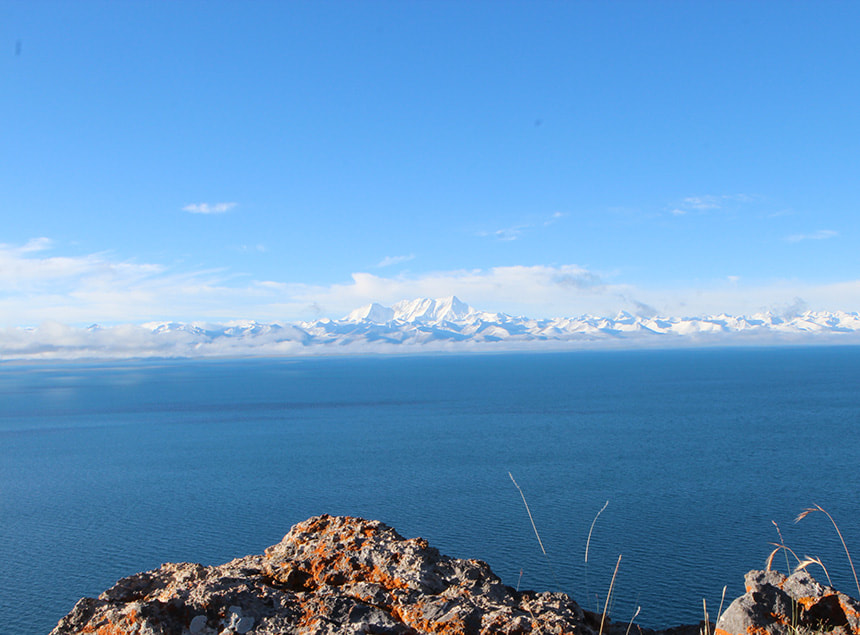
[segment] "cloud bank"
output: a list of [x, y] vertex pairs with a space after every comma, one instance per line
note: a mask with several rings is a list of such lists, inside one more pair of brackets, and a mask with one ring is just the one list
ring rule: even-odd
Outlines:
[[214, 204], [204, 203], [199, 203], [189, 204], [183, 207], [183, 211], [195, 214], [218, 214], [225, 213], [236, 207], [238, 203], [232, 202], [223, 202]]
[[402, 301], [389, 308], [372, 303], [339, 320], [324, 319], [293, 324], [240, 321], [223, 324], [177, 322], [78, 328], [52, 322], [30, 329], [0, 329], [0, 360], [30, 360], [235, 357], [455, 352], [484, 352], [704, 346], [789, 344], [860, 344], [860, 313], [811, 312], [798, 300], [781, 315], [769, 312], [748, 317], [723, 315], [683, 319], [633, 315], [622, 312], [613, 317], [586, 316], [548, 319], [537, 319], [485, 312], [466, 305], [455, 297]]
[[[22, 245], [0, 244], [0, 326], [17, 327], [53, 322], [73, 325], [139, 323], [157, 320], [218, 321], [241, 319], [290, 321], [343, 316], [357, 307], [374, 302], [392, 304], [404, 299], [456, 295], [485, 310], [539, 318], [582, 315], [613, 315], [622, 309], [637, 315], [689, 316], [725, 313], [743, 315], [790, 305], [799, 297], [810, 310], [860, 310], [860, 279], [817, 284], [793, 280], [754, 281], [748, 277], [727, 276], [695, 286], [651, 288], [626, 282], [616, 273], [596, 271], [576, 264], [546, 265], [516, 265], [485, 268], [401, 273], [397, 275], [356, 271], [341, 282], [316, 286], [299, 281], [261, 280], [237, 276], [227, 270], [188, 270], [174, 265], [123, 260], [108, 252], [69, 256], [53, 255], [57, 249], [48, 238], [36, 238]], [[380, 263], [405, 262], [406, 256], [387, 258]]]

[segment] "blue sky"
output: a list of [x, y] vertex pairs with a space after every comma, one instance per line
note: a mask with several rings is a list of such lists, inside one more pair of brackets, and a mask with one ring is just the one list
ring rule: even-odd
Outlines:
[[860, 311], [857, 204], [860, 199], [860, 49], [856, 43], [860, 4], [845, 2], [121, 2], [2, 2], [0, 15], [0, 325], [114, 323], [156, 320], [291, 320], [338, 317], [367, 302], [456, 295], [480, 309], [541, 317], [627, 311], [676, 315], [799, 309]]

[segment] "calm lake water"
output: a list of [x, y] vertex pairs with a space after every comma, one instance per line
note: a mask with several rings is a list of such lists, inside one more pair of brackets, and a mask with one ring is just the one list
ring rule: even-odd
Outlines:
[[[860, 559], [860, 347], [789, 349], [743, 349], [452, 356], [0, 366], [0, 633], [46, 634], [81, 596], [94, 596], [124, 576], [171, 561], [223, 562], [276, 544], [294, 523], [323, 512], [381, 519], [407, 537], [423, 536], [448, 556], [483, 559], [511, 587], [568, 591], [585, 608], [601, 607], [618, 555], [622, 555], [611, 616], [625, 623], [640, 605], [639, 623], [657, 628], [701, 619], [703, 597], [715, 614], [725, 584], [729, 600], [742, 592], [743, 573], [764, 564], [779, 525], [788, 545], [798, 553], [822, 556], [837, 586], [856, 592], [843, 550], [826, 518], [818, 513], [795, 525], [793, 518], [815, 502], [831, 512]], [[550, 560], [543, 557], [510, 471], [522, 487]], [[610, 503], [595, 524], [586, 567], [583, 556], [591, 522], [606, 500]]]

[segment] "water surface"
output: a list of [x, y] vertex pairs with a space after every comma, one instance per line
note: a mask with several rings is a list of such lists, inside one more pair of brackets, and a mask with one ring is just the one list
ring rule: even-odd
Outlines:
[[[565, 590], [587, 608], [601, 608], [617, 557], [622, 554], [612, 616], [626, 622], [640, 605], [639, 622], [656, 627], [700, 620], [703, 596], [715, 612], [724, 584], [729, 598], [742, 593], [742, 574], [762, 566], [777, 537], [774, 520], [796, 553], [822, 556], [839, 586], [851, 593], [854, 582], [834, 532], [822, 515], [792, 524], [797, 512], [817, 502], [839, 520], [847, 542], [860, 554], [860, 492], [857, 475], [860, 410], [860, 348], [743, 349], [450, 356], [0, 366], [0, 632], [46, 634], [81, 596], [95, 596], [121, 577], [174, 560], [215, 564], [261, 550], [281, 539], [291, 525], [319, 513], [348, 514], [383, 520], [407, 537], [423, 536], [447, 555], [483, 559], [512, 587]], [[550, 560], [544, 559], [509, 470], [524, 491]], [[586, 566], [583, 555], [590, 524], [606, 500], [610, 503], [595, 525]]]

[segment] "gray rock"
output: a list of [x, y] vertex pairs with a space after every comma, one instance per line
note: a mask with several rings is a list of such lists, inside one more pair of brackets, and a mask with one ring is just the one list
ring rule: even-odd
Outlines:
[[835, 633], [860, 635], [860, 602], [829, 587], [819, 584], [804, 569], [787, 577], [775, 571], [751, 571], [745, 577], [746, 593], [732, 602], [717, 622], [715, 635], [796, 635], [804, 633]]
[[189, 630], [192, 635], [198, 635], [204, 632], [207, 627], [207, 619], [205, 615], [198, 615], [191, 619], [189, 626]]
[[[584, 610], [564, 593], [519, 592], [503, 584], [485, 562], [445, 557], [421, 538], [405, 539], [381, 522], [324, 515], [295, 525], [280, 543], [266, 549], [264, 554], [244, 557], [219, 566], [175, 563], [122, 579], [96, 599], [84, 598], [58, 624], [50, 635], [216, 635], [340, 635], [345, 634], [414, 635], [423, 633], [516, 635], [530, 633], [580, 635], [597, 635], [602, 616]], [[831, 630], [842, 635], [860, 635], [860, 604], [801, 573], [787, 578], [774, 572], [751, 572], [747, 577], [747, 593], [733, 602], [719, 621], [717, 635], [802, 635], [789, 629], [796, 627]], [[630, 632], [643, 635], [697, 635], [705, 625], [690, 625], [659, 632], [634, 626]], [[628, 625], [605, 620], [603, 635], [624, 635]]]

